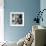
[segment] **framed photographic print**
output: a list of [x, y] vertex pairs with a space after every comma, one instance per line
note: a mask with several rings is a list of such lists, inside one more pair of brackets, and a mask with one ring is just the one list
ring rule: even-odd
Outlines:
[[24, 12], [10, 12], [10, 26], [24, 26]]

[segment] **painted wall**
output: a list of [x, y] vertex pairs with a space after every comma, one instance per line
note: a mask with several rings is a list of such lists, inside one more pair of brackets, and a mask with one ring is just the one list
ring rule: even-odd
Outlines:
[[[35, 12], [39, 11], [40, 7], [40, 0], [4, 0], [4, 32], [5, 40], [10, 41], [17, 41], [21, 38], [25, 36], [28, 32], [32, 30], [32, 24], [34, 24], [33, 19], [35, 18], [33, 17], [37, 17], [36, 16]], [[16, 12], [19, 11], [24, 12], [24, 26], [22, 27], [16, 27], [12, 26], [14, 27], [10, 26], [10, 14], [11, 10], [12, 12]]]
[[4, 41], [4, 7], [3, 9], [4, 5], [3, 0], [0, 0], [0, 42]]
[[[44, 9], [46, 9], [46, 0], [40, 0], [40, 7], [41, 11]], [[46, 11], [44, 11], [42, 16], [43, 18], [43, 23], [41, 20], [40, 25], [45, 26], [46, 26], [46, 19], [45, 21], [46, 17]]]

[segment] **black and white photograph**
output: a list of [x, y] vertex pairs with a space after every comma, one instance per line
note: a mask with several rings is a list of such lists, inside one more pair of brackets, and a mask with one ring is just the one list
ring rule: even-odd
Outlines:
[[24, 12], [11, 12], [10, 15], [10, 25], [13, 26], [24, 26]]

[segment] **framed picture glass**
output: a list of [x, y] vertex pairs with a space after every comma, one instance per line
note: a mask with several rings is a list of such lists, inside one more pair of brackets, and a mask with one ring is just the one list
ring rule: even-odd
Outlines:
[[10, 26], [24, 26], [24, 12], [10, 12]]

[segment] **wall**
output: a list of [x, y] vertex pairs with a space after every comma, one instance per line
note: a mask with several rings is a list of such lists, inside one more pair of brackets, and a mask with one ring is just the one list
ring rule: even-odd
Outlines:
[[[44, 9], [46, 9], [46, 0], [40, 0], [40, 7], [41, 11]], [[46, 17], [46, 11], [44, 11], [42, 17], [43, 17], [43, 21], [44, 22], [40, 21], [40, 25], [45, 26], [46, 28], [46, 19], [45, 21]]]
[[3, 6], [4, 8], [4, 4], [3, 1], [5, 0], [0, 0], [0, 42], [4, 41], [4, 9]]
[[[37, 12], [38, 12], [40, 8], [40, 0], [4, 0], [4, 36], [5, 40], [10, 41], [17, 41], [21, 38], [25, 36], [31, 29], [32, 31], [32, 24], [34, 24], [33, 20], [34, 18], [34, 17], [38, 16], [34, 13]], [[24, 12], [24, 26], [22, 27], [16, 27], [12, 26], [14, 27], [10, 26], [10, 13], [11, 11], [15, 12], [20, 11]]]

